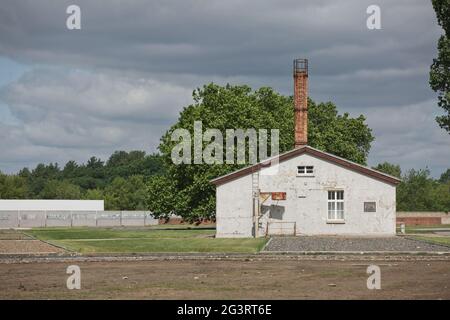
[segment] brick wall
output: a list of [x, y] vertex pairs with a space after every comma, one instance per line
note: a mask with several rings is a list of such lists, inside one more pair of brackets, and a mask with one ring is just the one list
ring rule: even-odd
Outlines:
[[450, 212], [430, 212], [424, 211], [422, 212], [397, 212], [396, 214], [397, 220], [397, 224], [402, 222], [408, 225], [431, 225], [450, 224]]
[[308, 87], [308, 75], [304, 72], [294, 73], [294, 100], [295, 122], [295, 148], [307, 144], [307, 135], [308, 113], [307, 109]]
[[423, 225], [438, 225], [442, 224], [442, 220], [441, 217], [397, 217], [397, 223], [406, 223], [404, 224], [408, 226]]

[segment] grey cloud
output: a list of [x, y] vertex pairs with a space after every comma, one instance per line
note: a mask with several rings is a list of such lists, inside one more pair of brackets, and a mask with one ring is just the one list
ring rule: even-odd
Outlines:
[[428, 167], [436, 177], [450, 167], [450, 140], [447, 133], [436, 126], [430, 125], [434, 123], [434, 119], [436, 115], [435, 100], [426, 100], [415, 104], [398, 106], [382, 106], [374, 108], [366, 112], [368, 125], [373, 128], [376, 140], [373, 144], [370, 158], [370, 162], [374, 165], [381, 162], [388, 161], [394, 163], [401, 164], [404, 170], [412, 168], [423, 168]]
[[[150, 72], [180, 72], [211, 75], [217, 73], [227, 76], [242, 74], [280, 74], [289, 69], [289, 60], [298, 55], [306, 55], [317, 61], [315, 71], [318, 75], [346, 72], [371, 65], [377, 67], [389, 60], [404, 66], [403, 54], [408, 50], [422, 49], [422, 42], [434, 46], [432, 35], [437, 36], [438, 29], [435, 25], [431, 4], [423, 1], [378, 1], [383, 10], [383, 29], [376, 34], [367, 30], [365, 24], [366, 15], [365, 10], [371, 1], [354, 0], [342, 2], [318, 1], [214, 1], [201, 2], [189, 1], [107, 1], [79, 1], [82, 11], [82, 31], [65, 30], [65, 8], [72, 1], [53, 1], [25, 2], [20, 0], [4, 6], [0, 29], [0, 52], [27, 61], [39, 60], [48, 62], [100, 67], [144, 69]], [[400, 21], [408, 26], [399, 27]]]
[[16, 120], [16, 124], [3, 123], [0, 127], [1, 131], [0, 149], [9, 151], [0, 155], [0, 163], [9, 168], [17, 168], [11, 162], [32, 164], [38, 161], [67, 161], [71, 155], [78, 161], [86, 160], [90, 155], [107, 155], [118, 149], [143, 149], [149, 151], [155, 151], [161, 135], [174, 120], [181, 108], [191, 102], [191, 90], [180, 86], [155, 80], [129, 77], [119, 77], [109, 74], [70, 70], [38, 69], [27, 73], [17, 81], [1, 89], [0, 99], [6, 102]]
[[[82, 31], [70, 31], [65, 28], [66, 8], [73, 0], [42, 0], [36, 1], [19, 0], [2, 3], [0, 14], [0, 55], [38, 68], [2, 90], [1, 95], [22, 127], [7, 128], [10, 135], [13, 131], [33, 150], [39, 148], [62, 149], [69, 156], [72, 149], [102, 152], [131, 145], [156, 147], [161, 132], [176, 120], [178, 111], [189, 102], [192, 89], [210, 81], [221, 83], [247, 83], [255, 87], [270, 86], [285, 94], [292, 94], [291, 62], [294, 57], [308, 57], [310, 61], [310, 95], [317, 101], [334, 101], [340, 110], [356, 114], [365, 114], [377, 137], [371, 156], [372, 161], [385, 159], [411, 166], [429, 165], [437, 170], [444, 167], [447, 155], [440, 146], [449, 140], [437, 127], [433, 115], [421, 120], [418, 105], [426, 104], [423, 110], [438, 111], [434, 101], [435, 97], [428, 84], [428, 67], [436, 53], [436, 42], [440, 33], [430, 1], [416, 0], [377, 0], [382, 12], [382, 30], [370, 31], [366, 28], [366, 8], [374, 2], [370, 0], [333, 1], [329, 0], [240, 1], [234, 0], [189, 1], [161, 0], [100, 1], [78, 0], [82, 13]], [[409, 126], [402, 125], [402, 112], [413, 112], [417, 115]], [[395, 151], [404, 143], [411, 147], [408, 157]], [[400, 121], [398, 126], [383, 117], [387, 112]], [[138, 134], [146, 135], [150, 132], [153, 140], [147, 144]], [[101, 137], [95, 149], [89, 135]], [[39, 150], [29, 157], [39, 157]], [[429, 134], [417, 135], [418, 130]]]
[[178, 113], [180, 109], [190, 101], [191, 90], [180, 86], [151, 79], [136, 78], [113, 75], [98, 72], [94, 74], [86, 71], [72, 70], [38, 69], [27, 73], [19, 80], [3, 88], [2, 93], [3, 100], [9, 105], [12, 112], [19, 119], [25, 121], [41, 121], [50, 114], [68, 115], [77, 114], [86, 119], [93, 118], [105, 120], [136, 121], [144, 121], [148, 123], [172, 120]]

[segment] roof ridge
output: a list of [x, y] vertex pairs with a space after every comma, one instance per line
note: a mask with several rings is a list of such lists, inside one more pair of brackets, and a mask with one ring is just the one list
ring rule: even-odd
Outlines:
[[402, 180], [398, 178], [385, 173], [338, 156], [312, 147], [307, 145], [301, 147], [292, 149], [281, 154], [262, 160], [257, 163], [232, 172], [222, 176], [210, 180], [210, 182], [216, 185], [220, 185], [227, 182], [249, 174], [255, 171], [254, 169], [260, 170], [274, 159], [278, 158], [280, 162], [288, 160], [295, 156], [300, 155], [309, 151], [311, 151], [308, 154], [315, 156], [323, 160], [327, 160], [336, 164], [357, 172], [368, 175], [388, 183], [396, 185]]

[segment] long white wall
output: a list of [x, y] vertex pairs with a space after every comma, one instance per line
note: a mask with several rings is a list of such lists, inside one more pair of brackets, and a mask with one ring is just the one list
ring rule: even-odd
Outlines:
[[0, 211], [14, 211], [18, 210], [23, 211], [104, 211], [104, 200], [0, 200]]
[[[259, 236], [265, 235], [268, 221], [281, 221], [296, 222], [296, 235], [377, 235], [386, 236], [395, 234], [396, 202], [395, 186], [380, 181], [307, 154], [280, 163], [278, 175], [271, 176], [260, 174], [260, 186], [261, 192], [287, 192], [287, 199], [283, 201], [277, 201], [267, 200], [263, 205], [263, 215], [260, 220]], [[251, 174], [217, 187], [217, 237], [244, 236], [252, 236], [252, 222]], [[327, 206], [328, 190], [344, 190], [344, 205], [345, 219], [344, 223], [336, 224], [327, 220]], [[297, 177], [297, 166], [314, 165], [314, 177]], [[376, 212], [364, 212], [364, 202], [376, 202]]]

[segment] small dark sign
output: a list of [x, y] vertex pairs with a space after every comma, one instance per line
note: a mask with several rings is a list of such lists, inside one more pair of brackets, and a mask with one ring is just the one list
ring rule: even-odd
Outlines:
[[376, 202], [364, 202], [364, 212], [376, 212]]

